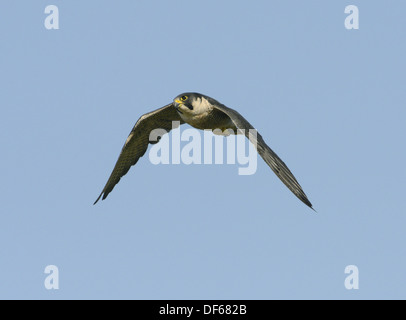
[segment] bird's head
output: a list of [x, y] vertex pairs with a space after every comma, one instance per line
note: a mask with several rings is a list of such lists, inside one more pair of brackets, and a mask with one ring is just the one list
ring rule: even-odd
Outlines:
[[173, 105], [177, 110], [179, 113], [187, 115], [195, 115], [205, 111], [207, 99], [204, 95], [197, 93], [193, 93], [189, 92], [191, 93], [184, 93], [177, 96], [174, 100]]
[[181, 113], [189, 113], [194, 110], [193, 102], [195, 101], [195, 94], [191, 93], [183, 93], [174, 98], [173, 106]]

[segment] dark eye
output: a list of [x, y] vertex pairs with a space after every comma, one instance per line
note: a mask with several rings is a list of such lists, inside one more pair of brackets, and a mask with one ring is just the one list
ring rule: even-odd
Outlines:
[[183, 96], [180, 98], [181, 101], [185, 101], [189, 98], [187, 96]]

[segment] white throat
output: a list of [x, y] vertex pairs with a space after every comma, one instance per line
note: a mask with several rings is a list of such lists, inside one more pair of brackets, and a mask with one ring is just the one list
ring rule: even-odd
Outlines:
[[195, 99], [192, 104], [193, 108], [193, 110], [190, 110], [192, 114], [196, 115], [200, 115], [206, 113], [207, 113], [213, 110], [213, 107], [206, 98], [202, 97], [199, 97]]
[[185, 106], [181, 107], [181, 110], [182, 114], [180, 114], [181, 118], [186, 122], [193, 125], [193, 123], [198, 122], [199, 122], [207, 116], [213, 109], [213, 107], [207, 99], [203, 97], [198, 97], [192, 102], [193, 110], [191, 110]]

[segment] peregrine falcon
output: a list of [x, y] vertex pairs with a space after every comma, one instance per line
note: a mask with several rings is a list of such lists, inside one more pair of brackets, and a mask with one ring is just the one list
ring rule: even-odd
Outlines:
[[263, 159], [279, 178], [302, 202], [314, 210], [311, 203], [294, 176], [285, 164], [271, 148], [267, 145], [262, 137], [259, 133], [255, 135], [250, 134], [250, 129], [255, 129], [247, 120], [236, 111], [227, 107], [216, 100], [203, 94], [195, 93], [183, 93], [175, 98], [173, 102], [159, 109], [143, 115], [138, 120], [129, 135], [123, 147], [119, 157], [111, 174], [104, 188], [94, 204], [98, 202], [101, 197], [104, 200], [120, 180], [129, 170], [145, 153], [149, 144], [154, 144], [159, 141], [150, 141], [149, 137], [152, 130], [157, 129], [163, 129], [168, 133], [172, 128], [172, 122], [177, 121], [181, 124], [186, 123], [195, 128], [204, 130], [207, 129], [213, 130], [218, 129], [231, 131], [234, 134], [239, 134], [242, 130], [245, 135], [256, 147], [258, 152]]

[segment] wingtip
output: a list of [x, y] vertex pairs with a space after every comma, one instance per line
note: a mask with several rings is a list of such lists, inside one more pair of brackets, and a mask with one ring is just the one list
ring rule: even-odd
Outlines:
[[305, 204], [312, 210], [316, 213], [318, 212], [313, 208], [313, 207], [312, 203], [309, 201], [307, 197], [303, 198], [305, 199], [301, 199], [304, 204]]
[[94, 205], [99, 201], [103, 193], [102, 192], [93, 204]]
[[110, 192], [111, 191], [106, 190], [108, 191], [104, 190], [99, 196], [96, 200], [93, 205], [94, 205], [101, 199], [102, 201], [105, 200]]
[[312, 210], [316, 213], [318, 212], [313, 208], [313, 207], [312, 203], [309, 201], [305, 202], [305, 204]]

